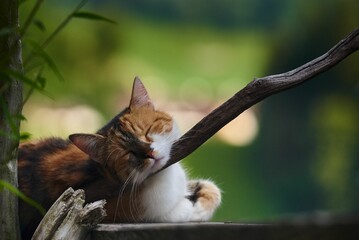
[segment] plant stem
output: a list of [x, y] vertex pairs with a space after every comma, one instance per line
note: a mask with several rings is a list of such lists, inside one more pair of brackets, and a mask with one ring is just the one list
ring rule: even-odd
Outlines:
[[22, 38], [26, 32], [27, 30], [34, 18], [41, 5], [43, 2], [43, 0], [37, 0], [36, 4], [35, 5], [32, 9], [29, 15], [20, 31], [20, 37]]
[[82, 0], [72, 12], [67, 16], [54, 31], [41, 45], [41, 47], [45, 48], [53, 39], [68, 23], [72, 18], [74, 14], [75, 13], [81, 9], [88, 1], [89, 0]]
[[[68, 16], [64, 19], [52, 33], [40, 46], [43, 48], [45, 48], [53, 39], [68, 23], [72, 18], [74, 14], [75, 13], [79, 11], [88, 1], [89, 0], [82, 0]], [[32, 52], [25, 58], [24, 63], [24, 64], [25, 69], [27, 65], [31, 59], [34, 55], [34, 53]]]

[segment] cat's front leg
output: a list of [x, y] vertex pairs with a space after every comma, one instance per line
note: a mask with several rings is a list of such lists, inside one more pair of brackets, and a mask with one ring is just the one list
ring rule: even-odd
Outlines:
[[143, 220], [149, 222], [180, 222], [189, 221], [193, 210], [192, 203], [184, 197], [187, 195], [187, 181], [185, 172], [179, 163], [177, 163], [158, 173], [154, 176], [150, 178], [144, 183], [141, 195], [141, 201], [143, 210]]
[[187, 181], [186, 175], [179, 163], [173, 165], [152, 177], [145, 182], [142, 194], [143, 220], [150, 222], [177, 222], [200, 221], [206, 221], [210, 219], [217, 208], [220, 204], [221, 200], [221, 193], [219, 189], [215, 184], [208, 180], [197, 180]]
[[212, 182], [208, 180], [192, 180], [187, 183], [187, 193], [175, 206], [171, 211], [161, 217], [160, 221], [167, 222], [185, 222], [208, 221], [213, 215], [213, 214], [220, 204], [221, 202], [221, 192], [219, 188]]
[[221, 202], [221, 191], [212, 181], [208, 180], [192, 180], [188, 182], [187, 186], [189, 193], [189, 195], [185, 197], [192, 202], [193, 206], [193, 210], [190, 221], [208, 221], [212, 217], [214, 212], [219, 206]]

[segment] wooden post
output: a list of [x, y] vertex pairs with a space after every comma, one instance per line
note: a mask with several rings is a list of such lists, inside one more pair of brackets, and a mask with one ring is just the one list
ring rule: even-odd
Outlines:
[[85, 195], [83, 190], [78, 190], [74, 191], [71, 187], [61, 195], [48, 211], [39, 225], [32, 238], [34, 240], [48, 240], [73, 239], [80, 240], [85, 239], [89, 231], [97, 225], [106, 215], [104, 207], [106, 201], [102, 200], [87, 204], [83, 207], [85, 200]]

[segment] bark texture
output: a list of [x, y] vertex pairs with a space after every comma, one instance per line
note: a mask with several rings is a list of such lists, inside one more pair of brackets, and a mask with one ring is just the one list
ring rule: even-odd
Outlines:
[[310, 218], [294, 219], [288, 220], [284, 223], [261, 224], [208, 222], [200, 223], [159, 223], [137, 224], [115, 224], [107, 225], [101, 224], [92, 231], [89, 240], [110, 240], [114, 239], [129, 240], [139, 239], [144, 240], [165, 240], [169, 239], [174, 240], [235, 240], [239, 239], [244, 240], [251, 240], [255, 239], [266, 240], [316, 240], [320, 239], [331, 240], [347, 240], [358, 239], [359, 235], [358, 223], [358, 218], [348, 218], [348, 216], [341, 218], [337, 216], [333, 217], [327, 216], [307, 216]]
[[[19, 81], [10, 77], [2, 73], [8, 70], [22, 72], [21, 45], [18, 33], [18, 4], [17, 0], [0, 0], [0, 28], [1, 32], [0, 39], [0, 179], [9, 183], [17, 187], [17, 149], [18, 143], [20, 115], [22, 108], [22, 83]], [[19, 239], [18, 223], [17, 196], [4, 188], [0, 194], [0, 210], [1, 214], [0, 231], [0, 239]]]
[[83, 207], [85, 200], [85, 195], [83, 190], [78, 190], [74, 191], [71, 187], [61, 195], [48, 211], [42, 220], [34, 234], [32, 239], [37, 240], [50, 240], [73, 239], [80, 240], [85, 239], [89, 231], [97, 225], [106, 215], [104, 207], [106, 202], [103, 200], [88, 204]]

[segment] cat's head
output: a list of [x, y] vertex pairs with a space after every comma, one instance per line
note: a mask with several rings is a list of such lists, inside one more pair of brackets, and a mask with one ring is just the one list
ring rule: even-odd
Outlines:
[[134, 81], [129, 107], [124, 110], [114, 118], [96, 134], [74, 134], [69, 137], [72, 142], [80, 149], [89, 155], [91, 159], [101, 164], [106, 172], [122, 181], [129, 181], [135, 183], [140, 183], [150, 175], [163, 167], [170, 158], [170, 152], [172, 145], [179, 137], [179, 131], [171, 116], [164, 112], [156, 110], [145, 88], [140, 79], [136, 77]]

